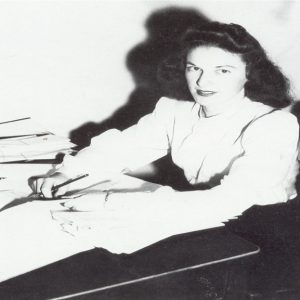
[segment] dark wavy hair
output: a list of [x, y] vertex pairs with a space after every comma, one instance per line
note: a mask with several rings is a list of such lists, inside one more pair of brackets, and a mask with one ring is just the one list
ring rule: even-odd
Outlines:
[[258, 41], [241, 26], [236, 24], [227, 24], [216, 22], [210, 22], [198, 28], [189, 28], [180, 40], [177, 52], [163, 61], [158, 68], [158, 79], [164, 88], [167, 95], [177, 98], [193, 99], [188, 90], [184, 74], [187, 54], [192, 49], [199, 46], [210, 46], [217, 47], [236, 54], [240, 54], [243, 60], [246, 64], [246, 75], [247, 81], [245, 85], [245, 95], [254, 101], [260, 102], [271, 106], [275, 108], [283, 108], [291, 104], [293, 100], [289, 93], [290, 88], [288, 79], [283, 74], [279, 68], [268, 57], [266, 53]]

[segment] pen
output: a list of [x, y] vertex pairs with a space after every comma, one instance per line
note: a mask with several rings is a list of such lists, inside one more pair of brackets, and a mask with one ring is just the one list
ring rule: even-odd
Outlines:
[[[82, 174], [84, 175], [79, 175], [79, 176], [68, 180], [62, 183], [55, 186], [53, 186], [51, 190], [52, 194], [56, 193], [58, 190], [60, 188], [64, 186], [74, 182], [78, 180], [82, 179], [88, 176], [90, 174]], [[34, 198], [34, 199], [38, 197], [43, 196], [42, 192], [37, 192], [39, 193], [33, 193], [28, 196], [30, 198]]]
[[84, 174], [82, 175], [81, 175], [75, 178], [70, 179], [62, 183], [55, 186], [53, 186], [51, 190], [53, 194], [58, 191], [58, 189], [64, 186], [74, 182], [78, 180], [82, 179], [88, 176], [88, 174]]
[[1, 122], [0, 123], [1, 124], [5, 124], [14, 122], [21, 121], [29, 119], [31, 119], [31, 117], [25, 117], [23, 118], [12, 120]]
[[107, 183], [112, 181], [108, 179], [107, 180], [103, 180], [90, 185], [86, 187], [79, 190], [80, 191], [76, 190], [76, 191], [72, 193], [72, 192], [67, 195], [72, 197], [76, 196], [76, 198], [86, 194], [87, 193], [82, 193], [83, 191], [91, 189], [93, 187], [98, 186], [96, 185]]

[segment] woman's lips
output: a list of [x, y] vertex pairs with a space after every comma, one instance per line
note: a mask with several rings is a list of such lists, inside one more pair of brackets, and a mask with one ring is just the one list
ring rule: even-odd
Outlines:
[[202, 96], [206, 97], [214, 95], [216, 92], [212, 91], [208, 91], [196, 89], [196, 93], [200, 96]]

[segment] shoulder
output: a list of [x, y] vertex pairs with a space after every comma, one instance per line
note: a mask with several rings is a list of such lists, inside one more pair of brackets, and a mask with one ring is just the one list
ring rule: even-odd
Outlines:
[[250, 124], [249, 129], [261, 128], [260, 129], [264, 128], [267, 130], [271, 129], [274, 131], [275, 129], [282, 128], [298, 130], [299, 127], [297, 119], [294, 115], [286, 110], [279, 109], [275, 109], [272, 107], [259, 102], [255, 102], [250, 100], [248, 102], [248, 106], [246, 109], [250, 111], [253, 116], [253, 120]]
[[246, 129], [243, 134], [243, 139], [242, 137], [244, 143], [255, 143], [260, 141], [266, 144], [270, 143], [274, 145], [285, 144], [291, 144], [296, 145], [298, 141], [299, 137], [299, 127], [297, 119], [294, 115], [287, 111], [281, 110], [271, 110], [260, 115], [253, 119], [253, 120]]
[[288, 131], [286, 132], [294, 131], [298, 131], [299, 127], [297, 119], [293, 114], [287, 111], [279, 110], [274, 110], [264, 114], [256, 119], [254, 121], [251, 127], [254, 128], [258, 127], [261, 129], [275, 131]]
[[155, 112], [159, 113], [163, 113], [169, 115], [173, 115], [176, 117], [181, 115], [185, 115], [192, 112], [195, 102], [190, 101], [186, 100], [179, 100], [171, 98], [165, 97], [161, 97], [163, 98], [160, 98], [156, 105], [155, 110]]
[[161, 107], [174, 108], [184, 108], [189, 109], [187, 108], [192, 108], [194, 104], [194, 102], [186, 100], [180, 100], [172, 98], [166, 97], [161, 97], [155, 106], [161, 108]]

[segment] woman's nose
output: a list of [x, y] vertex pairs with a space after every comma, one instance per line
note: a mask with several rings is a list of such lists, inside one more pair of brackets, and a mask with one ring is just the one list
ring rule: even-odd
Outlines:
[[208, 83], [212, 80], [211, 79], [208, 73], [203, 71], [201, 71], [196, 81], [196, 83], [200, 88], [200, 86], [205, 87], [207, 83]]

